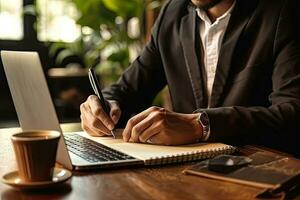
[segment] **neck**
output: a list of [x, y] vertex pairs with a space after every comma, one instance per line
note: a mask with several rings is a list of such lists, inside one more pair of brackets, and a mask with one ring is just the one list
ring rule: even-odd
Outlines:
[[223, 15], [232, 5], [234, 1], [235, 0], [224, 0], [222, 1], [218, 4], [211, 8], [207, 10], [207, 14], [211, 21], [213, 22], [219, 17]]

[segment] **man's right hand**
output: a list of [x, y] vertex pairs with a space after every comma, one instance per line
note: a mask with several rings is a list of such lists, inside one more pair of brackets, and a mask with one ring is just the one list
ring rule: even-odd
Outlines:
[[100, 136], [111, 135], [110, 129], [111, 131], [117, 123], [121, 115], [121, 109], [120, 109], [117, 101], [109, 100], [108, 101], [110, 108], [110, 116], [104, 111], [97, 96], [91, 94], [85, 102], [81, 104], [80, 108], [81, 114], [81, 123], [82, 129], [92, 136]]

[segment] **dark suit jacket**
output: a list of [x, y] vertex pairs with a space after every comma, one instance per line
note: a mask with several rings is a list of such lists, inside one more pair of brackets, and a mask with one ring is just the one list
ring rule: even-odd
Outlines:
[[211, 135], [208, 141], [218, 141], [230, 143], [258, 143], [300, 155], [300, 36], [299, 31], [298, 0], [238, 0], [234, 9], [225, 34], [220, 52], [212, 94], [211, 109], [207, 109], [207, 104], [202, 71], [203, 67], [199, 36], [198, 18], [194, 7], [190, 4], [190, 0], [171, 0], [163, 8], [153, 30], [152, 38], [141, 54], [121, 77], [118, 82], [104, 91], [107, 98], [118, 100], [121, 104], [124, 119], [132, 113], [138, 112], [149, 106], [155, 96], [165, 85], [169, 86], [174, 111], [184, 113], [191, 113], [198, 109], [206, 110], [209, 116], [211, 128]]

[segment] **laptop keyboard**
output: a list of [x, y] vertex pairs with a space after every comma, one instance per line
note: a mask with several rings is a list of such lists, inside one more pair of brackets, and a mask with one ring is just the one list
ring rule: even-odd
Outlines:
[[64, 136], [67, 147], [69, 151], [82, 158], [88, 161], [93, 163], [96, 162], [102, 162], [121, 161], [130, 160], [135, 159], [135, 158], [110, 148], [106, 146], [89, 139], [81, 136], [77, 134], [69, 133], [71, 134], [65, 134]]

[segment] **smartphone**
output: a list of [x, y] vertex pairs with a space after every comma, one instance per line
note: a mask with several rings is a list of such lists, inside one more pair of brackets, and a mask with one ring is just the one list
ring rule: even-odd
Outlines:
[[239, 156], [225, 155], [221, 155], [219, 156], [218, 156], [209, 160], [208, 161], [208, 169], [212, 171], [224, 173], [228, 173], [238, 169], [247, 165], [251, 163], [252, 161], [252, 159], [248, 157], [244, 156]]

